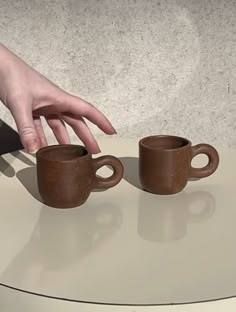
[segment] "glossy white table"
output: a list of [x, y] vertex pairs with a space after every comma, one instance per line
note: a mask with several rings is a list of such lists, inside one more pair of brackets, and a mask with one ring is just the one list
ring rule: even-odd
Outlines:
[[[67, 210], [61, 210], [44, 206], [37, 192], [34, 157], [21, 152], [14, 155], [6, 155], [0, 158], [1, 199], [0, 220], [0, 244], [1, 248], [0, 271], [0, 283], [11, 288], [0, 287], [0, 311], [12, 311], [15, 304], [18, 311], [45, 311], [74, 311], [79, 307], [84, 311], [180, 311], [207, 311], [223, 307], [229, 311], [236, 311], [236, 298], [225, 299], [236, 295], [236, 273], [235, 269], [236, 257], [235, 245], [236, 229], [236, 194], [233, 174], [235, 169], [236, 151], [218, 149], [220, 154], [220, 165], [216, 173], [208, 178], [196, 181], [190, 181], [183, 192], [173, 196], [158, 196], [147, 193], [140, 189], [137, 170], [138, 140], [115, 139], [100, 139], [100, 145], [104, 154], [111, 154], [121, 158], [125, 168], [124, 178], [120, 184], [109, 190], [102, 192], [93, 192], [83, 206]], [[198, 166], [203, 164], [206, 159], [199, 156], [193, 163]], [[104, 168], [98, 173], [105, 176], [111, 174], [110, 169]]]

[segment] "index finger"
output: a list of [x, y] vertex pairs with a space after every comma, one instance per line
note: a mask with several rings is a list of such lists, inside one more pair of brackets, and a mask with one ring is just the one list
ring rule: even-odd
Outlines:
[[80, 98], [69, 94], [65, 94], [67, 95], [61, 99], [61, 102], [63, 113], [67, 113], [80, 117], [84, 117], [100, 128], [103, 131], [107, 134], [115, 134], [116, 130], [114, 128], [111, 123], [105, 115], [91, 104]]

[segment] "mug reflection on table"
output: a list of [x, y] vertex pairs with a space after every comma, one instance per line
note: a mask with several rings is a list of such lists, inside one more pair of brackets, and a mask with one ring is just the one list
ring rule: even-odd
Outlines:
[[[92, 257], [96, 252], [100, 248], [106, 243], [121, 226], [123, 217], [121, 209], [117, 205], [101, 201], [102, 203], [86, 204], [78, 209], [61, 210], [55, 209], [46, 206], [42, 207], [40, 215], [30, 238], [28, 242], [7, 267], [1, 275], [1, 282], [10, 285], [15, 285], [16, 287], [23, 288], [32, 284], [37, 286], [37, 283], [47, 283], [47, 277], [50, 272], [56, 272], [61, 273], [69, 271], [75, 266], [80, 266], [80, 261], [86, 257]], [[67, 285], [64, 280], [61, 287], [66, 287]]]
[[[138, 219], [138, 234], [145, 240], [155, 242], [169, 242], [186, 237], [188, 224], [194, 223], [203, 222], [210, 218], [213, 214], [215, 210], [215, 201], [214, 197], [211, 193], [204, 191], [196, 191], [191, 193], [183, 193], [175, 195], [165, 196], [151, 195], [145, 192], [140, 193]], [[192, 210], [197, 207], [197, 211]]]

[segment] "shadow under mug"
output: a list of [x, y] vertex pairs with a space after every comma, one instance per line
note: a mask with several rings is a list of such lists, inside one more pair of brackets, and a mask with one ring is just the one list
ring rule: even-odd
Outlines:
[[[72, 208], [82, 205], [88, 198], [92, 190], [97, 189], [107, 189], [113, 187], [119, 183], [123, 176], [123, 166], [119, 159], [110, 155], [103, 156], [93, 159], [91, 154], [84, 146], [68, 144], [63, 144], [61, 145], [53, 145], [42, 148], [36, 153], [37, 169], [37, 180], [39, 193], [44, 203], [49, 206], [57, 208]], [[111, 166], [113, 170], [113, 174], [107, 178], [101, 178], [96, 175], [97, 170], [104, 166]]]
[[[191, 178], [204, 178], [213, 174], [216, 170], [219, 164], [219, 157], [218, 153], [214, 147], [208, 144], [199, 144], [195, 146], [187, 139], [181, 137], [166, 135], [156, 135], [143, 138], [139, 142], [139, 176], [142, 187], [149, 192], [161, 195], [168, 195], [177, 193], [183, 190], [187, 184], [188, 180]], [[199, 154], [205, 154], [208, 158], [208, 164], [202, 168], [193, 168], [191, 165], [192, 159]]]

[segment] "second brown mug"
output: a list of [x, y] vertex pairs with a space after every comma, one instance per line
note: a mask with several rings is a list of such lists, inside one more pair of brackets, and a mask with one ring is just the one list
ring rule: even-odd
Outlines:
[[[190, 178], [204, 178], [209, 176], [215, 172], [219, 163], [219, 157], [218, 153], [214, 147], [208, 144], [199, 144], [193, 147], [189, 140], [181, 137], [168, 135], [156, 135], [152, 136], [146, 137], [139, 141], [139, 176], [142, 187], [149, 192], [161, 195], [168, 195], [177, 193], [183, 190]], [[199, 154], [206, 154], [209, 160], [208, 164], [202, 168], [193, 168], [191, 165], [192, 159]]]
[[[119, 159], [110, 155], [103, 156], [93, 159], [89, 151], [84, 146], [67, 144], [65, 145], [54, 145], [42, 148], [36, 153], [37, 165], [37, 176], [39, 192], [43, 200], [46, 205], [58, 208], [71, 208], [82, 205], [88, 198], [93, 189], [107, 189], [113, 187], [119, 183], [123, 176], [123, 166]], [[109, 178], [101, 178], [96, 175], [97, 170], [103, 166], [111, 166], [114, 172]]]

